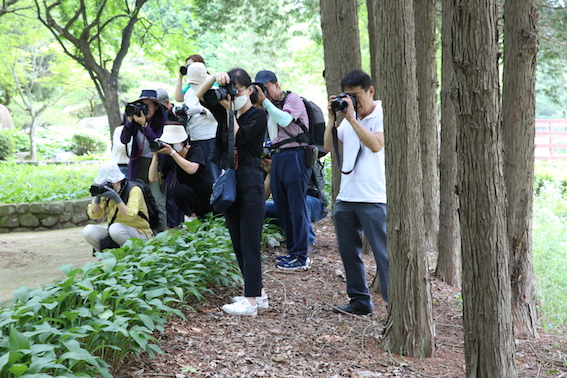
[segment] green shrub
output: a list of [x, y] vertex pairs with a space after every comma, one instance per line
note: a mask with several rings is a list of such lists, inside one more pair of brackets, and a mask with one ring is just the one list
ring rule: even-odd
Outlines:
[[98, 169], [96, 164], [77, 163], [69, 165], [63, 164], [41, 165], [21, 164], [4, 162], [0, 164], [0, 203], [43, 202], [62, 200], [69, 200], [83, 198], [90, 195], [88, 189], [96, 177]]
[[74, 145], [72, 150], [78, 155], [83, 155], [89, 153], [101, 153], [105, 151], [107, 147], [107, 143], [100, 137], [93, 135], [82, 133], [77, 133], [72, 136], [72, 141]]
[[61, 281], [33, 291], [24, 286], [14, 292], [14, 305], [0, 312], [0, 377], [25, 376], [44, 377], [53, 376], [112, 377], [110, 367], [116, 368], [127, 355], [145, 351], [151, 355], [162, 352], [155, 342], [154, 333], [163, 331], [167, 317], [174, 314], [183, 317], [183, 313], [176, 307], [192, 298], [200, 299], [215, 286], [239, 287], [243, 283], [232, 250], [228, 231], [221, 217], [208, 217], [202, 222], [197, 219], [187, 224], [188, 230], [171, 230], [161, 233], [151, 240], [130, 239], [122, 248], [97, 254], [100, 260], [74, 270], [68, 265], [61, 268], [68, 276]]
[[7, 160], [12, 157], [13, 153], [15, 152], [14, 143], [12, 136], [6, 133], [2, 132], [0, 132], [0, 160]]

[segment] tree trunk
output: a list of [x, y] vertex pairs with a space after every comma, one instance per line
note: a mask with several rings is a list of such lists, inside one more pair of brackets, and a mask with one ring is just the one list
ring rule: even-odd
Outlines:
[[516, 377], [515, 354], [511, 308], [511, 295], [508, 268], [509, 249], [506, 228], [506, 196], [503, 172], [503, 151], [499, 99], [497, 12], [496, 0], [456, 0], [453, 21], [453, 59], [455, 71], [454, 96], [458, 121], [458, 187], [462, 244], [463, 282], [463, 308], [465, 355], [467, 377], [484, 378], [498, 378]]
[[427, 250], [437, 250], [437, 238], [439, 230], [439, 187], [438, 164], [438, 139], [436, 102], [438, 85], [436, 57], [437, 48], [436, 41], [436, 17], [435, 0], [414, 0], [415, 14], [416, 67], [418, 87], [419, 109], [422, 170], [422, 185], [424, 200], [424, 211], [426, 232]]
[[[380, 87], [378, 79], [379, 73], [379, 63], [378, 42], [379, 36], [377, 30], [377, 5], [376, 0], [366, 0], [367, 9], [368, 25], [369, 42], [370, 54], [370, 66], [372, 82], [373, 82], [376, 89]], [[375, 100], [381, 98], [380, 94], [378, 90], [376, 90], [374, 96]]]
[[[324, 59], [325, 65], [324, 76], [326, 80], [326, 85], [328, 96], [342, 92], [340, 83], [343, 77], [352, 70], [361, 68], [361, 57], [358, 27], [358, 9], [356, 0], [320, 0], [321, 16], [321, 26], [323, 38], [324, 50]], [[334, 203], [340, 187], [340, 172], [337, 167], [337, 163], [333, 163], [332, 186], [332, 202]]]
[[386, 0], [381, 6], [380, 23], [380, 35], [389, 37], [380, 39], [384, 46], [380, 64], [380, 82], [383, 87], [384, 126], [388, 204], [389, 298], [389, 315], [380, 347], [389, 351], [415, 357], [429, 357], [434, 355], [435, 350], [433, 330], [432, 305], [427, 260], [425, 235], [423, 193], [421, 189], [422, 178], [419, 129], [419, 112], [417, 94], [415, 43], [415, 29], [413, 17], [406, 17], [414, 14], [412, 0]]
[[504, 7], [505, 14], [504, 35], [503, 106], [503, 119], [505, 162], [505, 174], [508, 203], [507, 213], [508, 225], [508, 239], [510, 250], [510, 274], [512, 289], [512, 308], [516, 337], [537, 337], [537, 305], [534, 278], [532, 251], [533, 184], [534, 176], [535, 95], [536, 57], [539, 45], [537, 27], [538, 14], [536, 2], [532, 0], [506, 0]]
[[453, 0], [443, 0], [442, 7], [442, 76], [441, 99], [441, 147], [439, 172], [440, 178], [440, 223], [438, 241], [438, 260], [435, 274], [441, 280], [455, 287], [461, 287], [461, 274], [462, 270], [460, 232], [458, 214], [458, 196], [456, 192], [457, 182], [457, 153], [456, 148], [457, 134], [455, 109], [451, 96], [451, 84], [454, 78], [454, 70], [452, 62], [452, 26]]

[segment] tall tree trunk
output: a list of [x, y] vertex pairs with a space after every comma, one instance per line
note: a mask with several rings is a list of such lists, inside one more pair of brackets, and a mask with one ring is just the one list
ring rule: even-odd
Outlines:
[[[379, 63], [378, 42], [379, 36], [377, 30], [377, 4], [376, 0], [366, 0], [368, 23], [369, 46], [370, 50], [370, 68], [371, 72], [370, 74], [373, 82], [376, 89], [380, 88], [378, 77], [379, 77]], [[381, 98], [380, 91], [376, 90], [374, 95], [375, 99]]]
[[389, 315], [381, 345], [383, 349], [415, 357], [433, 357], [435, 350], [433, 330], [432, 307], [426, 249], [423, 195], [421, 188], [422, 177], [419, 129], [419, 112], [417, 94], [415, 43], [415, 29], [413, 17], [406, 17], [414, 14], [412, 0], [387, 0], [381, 5], [380, 24], [382, 40], [384, 46], [380, 64], [380, 82], [383, 86], [383, 98], [386, 165], [386, 176], [388, 204], [389, 298]]
[[536, 58], [539, 43], [537, 28], [538, 13], [535, 0], [506, 0], [504, 7], [505, 14], [504, 35], [503, 107], [503, 119], [505, 162], [505, 174], [508, 203], [507, 211], [508, 227], [508, 240], [510, 248], [510, 273], [512, 289], [512, 308], [516, 337], [538, 337], [536, 325], [538, 319], [532, 255], [532, 231], [534, 160]]
[[442, 0], [442, 75], [441, 98], [441, 139], [439, 172], [440, 178], [440, 203], [438, 247], [438, 260], [435, 274], [440, 279], [450, 285], [457, 287], [461, 287], [461, 270], [462, 272], [460, 233], [458, 214], [458, 196], [456, 192], [457, 182], [457, 153], [456, 146], [457, 136], [456, 117], [454, 105], [451, 96], [451, 84], [454, 79], [454, 70], [452, 62], [452, 32], [453, 0]]
[[463, 308], [465, 355], [467, 377], [484, 378], [501, 378], [516, 377], [515, 354], [511, 308], [511, 296], [508, 261], [509, 253], [506, 227], [506, 191], [503, 173], [503, 148], [501, 132], [498, 61], [497, 9], [496, 0], [455, 0], [453, 27], [453, 59], [455, 70], [455, 102], [458, 121], [458, 181], [462, 246], [463, 280]]
[[426, 232], [427, 250], [437, 250], [437, 239], [439, 228], [439, 187], [438, 164], [438, 139], [436, 102], [438, 85], [436, 57], [437, 48], [436, 41], [436, 17], [435, 0], [414, 0], [416, 55], [417, 64], [416, 68], [418, 87], [422, 173], [422, 187], [424, 199], [424, 211]]
[[[340, 83], [343, 77], [352, 70], [361, 68], [361, 59], [360, 42], [358, 27], [358, 9], [356, 0], [320, 0], [321, 16], [321, 24], [324, 48], [324, 59], [325, 65], [324, 76], [326, 80], [326, 85], [328, 96], [342, 92]], [[332, 201], [334, 203], [340, 187], [340, 172], [337, 168], [337, 164], [333, 164], [332, 185]]]

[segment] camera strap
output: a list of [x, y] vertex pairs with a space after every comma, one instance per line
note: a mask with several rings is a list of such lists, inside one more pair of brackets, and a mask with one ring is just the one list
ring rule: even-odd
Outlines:
[[237, 165], [236, 156], [235, 143], [234, 134], [234, 130], [235, 114], [234, 110], [230, 109], [229, 111], [228, 124], [228, 164], [229, 168], [235, 169]]
[[338, 168], [341, 172], [342, 173], [346, 175], [351, 174], [354, 169], [355, 168], [360, 156], [362, 151], [362, 147], [360, 146], [352, 168], [350, 171], [346, 172], [342, 170], [342, 161], [339, 150], [338, 140], [337, 129], [336, 124], [335, 124], [332, 129], [332, 138], [334, 150], [334, 155], [335, 153], [337, 158], [335, 161], [338, 166]]

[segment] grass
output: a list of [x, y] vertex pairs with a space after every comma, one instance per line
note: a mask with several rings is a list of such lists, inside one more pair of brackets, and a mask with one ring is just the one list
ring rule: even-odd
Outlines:
[[0, 203], [44, 202], [77, 199], [90, 196], [88, 189], [96, 177], [98, 168], [97, 164], [78, 163], [69, 165], [65, 164], [43, 165], [18, 164], [10, 162], [1, 162], [0, 167]]

